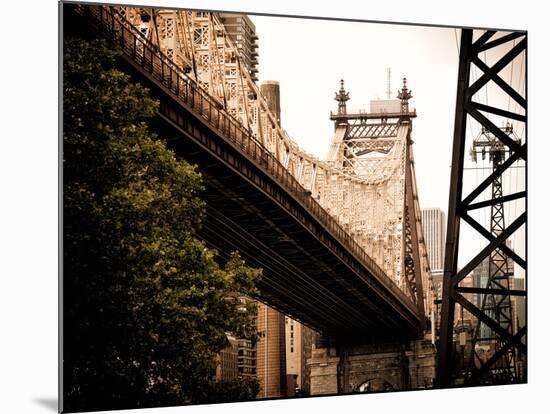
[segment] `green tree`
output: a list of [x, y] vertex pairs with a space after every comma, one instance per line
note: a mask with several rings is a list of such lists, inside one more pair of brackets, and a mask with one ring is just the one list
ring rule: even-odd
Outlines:
[[258, 380], [250, 378], [241, 378], [234, 380], [217, 382], [208, 384], [203, 390], [203, 395], [197, 395], [197, 402], [212, 403], [234, 401], [243, 401], [250, 400], [252, 396], [256, 396], [259, 392], [260, 389]]
[[64, 358], [64, 408], [69, 411], [161, 406], [229, 399], [251, 399], [257, 394], [258, 381], [242, 381], [213, 385], [210, 381], [217, 353], [228, 345], [226, 331], [243, 338], [257, 339], [254, 324], [256, 303], [243, 297], [257, 296], [255, 284], [262, 272], [246, 266], [236, 252], [222, 267], [213, 251], [196, 237], [205, 213], [205, 206], [199, 197], [202, 187], [201, 177], [194, 167], [176, 157], [148, 128], [146, 123], [156, 112], [159, 103], [150, 98], [147, 90], [116, 68], [117, 53], [108, 49], [104, 42], [67, 39], [64, 44], [63, 83], [64, 129], [63, 152]]

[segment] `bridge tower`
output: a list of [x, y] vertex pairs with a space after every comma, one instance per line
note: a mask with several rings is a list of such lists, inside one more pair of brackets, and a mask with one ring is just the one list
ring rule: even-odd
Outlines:
[[[413, 96], [404, 77], [402, 88], [397, 92], [396, 99], [372, 100], [370, 111], [348, 111], [346, 104], [350, 97], [344, 86], [344, 80], [340, 80], [340, 88], [335, 97], [339, 109], [330, 115], [335, 124], [335, 132], [328, 157], [329, 161], [343, 173], [363, 182], [367, 187], [368, 196], [363, 201], [370, 205], [358, 205], [347, 212], [348, 228], [356, 238], [362, 241], [362, 245], [415, 303], [422, 320], [421, 333], [425, 328], [426, 306], [432, 306], [425, 300], [433, 294], [424, 295], [424, 286], [431, 286], [426, 249], [422, 232], [421, 219], [415, 175], [411, 136], [413, 119], [417, 111], [409, 109], [409, 101]], [[384, 200], [382, 208], [370, 207], [377, 200]], [[384, 245], [380, 250], [382, 238]]]
[[[426, 315], [432, 315], [432, 324], [435, 320], [434, 300], [436, 296], [431, 277], [423, 234], [414, 166], [412, 131], [412, 121], [417, 112], [408, 106], [413, 92], [407, 87], [407, 80], [403, 79], [402, 88], [397, 92], [396, 99], [376, 100], [370, 102], [370, 111], [354, 111], [347, 108], [350, 95], [345, 88], [343, 79], [335, 96], [339, 109], [330, 115], [335, 124], [335, 132], [327, 159], [340, 174], [335, 173], [317, 189], [321, 204], [346, 225], [346, 229], [363, 248], [407, 295], [415, 305], [421, 321], [416, 338], [371, 339], [360, 343], [325, 342], [320, 349], [315, 349], [309, 363], [311, 367], [311, 394], [359, 392], [424, 388], [433, 386], [435, 374], [435, 349], [432, 338], [425, 336], [428, 329]], [[363, 198], [350, 199], [343, 176], [352, 181], [354, 193], [364, 194]], [[337, 187], [345, 187], [341, 194], [336, 191]]]

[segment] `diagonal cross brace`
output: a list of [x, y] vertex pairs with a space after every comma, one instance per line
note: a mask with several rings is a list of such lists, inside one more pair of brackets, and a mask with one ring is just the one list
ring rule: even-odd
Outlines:
[[[482, 226], [470, 216], [466, 213], [460, 216], [489, 241], [492, 241], [496, 238], [489, 231]], [[527, 265], [525, 260], [507, 246], [504, 240], [498, 247], [501, 251], [505, 253], [508, 257], [512, 258], [518, 265], [525, 269]]]
[[[513, 336], [496, 321], [490, 317], [484, 312], [477, 307], [460, 294], [456, 293], [452, 296], [461, 306], [475, 316], [484, 323], [501, 337], [508, 341], [513, 341]], [[526, 345], [520, 342], [517, 346], [518, 349], [524, 353], [526, 353]]]
[[526, 222], [528, 213], [524, 212], [499, 235], [492, 240], [488, 245], [455, 275], [452, 278], [453, 285], [457, 285], [462, 280], [482, 262], [482, 260], [503, 243], [522, 225]]

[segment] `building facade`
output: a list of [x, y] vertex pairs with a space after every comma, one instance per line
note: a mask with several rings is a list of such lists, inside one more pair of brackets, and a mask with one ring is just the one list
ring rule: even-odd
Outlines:
[[[514, 319], [514, 333], [518, 332], [522, 327], [526, 325], [526, 298], [523, 296], [512, 296], [512, 300]], [[514, 290], [518, 290], [525, 291], [525, 278], [515, 277], [512, 280], [512, 285]], [[522, 340], [525, 341], [525, 336]]]
[[303, 377], [302, 368], [302, 325], [298, 322], [288, 317], [285, 317], [286, 350], [286, 364], [287, 376], [289, 375], [294, 377], [295, 388], [300, 389], [301, 387], [301, 381]]
[[238, 378], [239, 374], [238, 361], [238, 339], [227, 333], [227, 338], [229, 342], [229, 346], [221, 351], [220, 352], [217, 358], [217, 364], [215, 378], [216, 381], [229, 381]]
[[285, 316], [281, 313], [262, 303], [259, 303], [257, 319], [257, 329], [261, 336], [256, 345], [256, 369], [257, 377], [260, 383], [260, 391], [257, 398], [265, 398], [282, 397], [286, 396], [287, 391], [286, 378], [286, 354], [285, 331]]
[[256, 33], [255, 25], [247, 15], [242, 14], [220, 13], [219, 15], [220, 19], [232, 41], [234, 42], [238, 50], [243, 63], [255, 82], [258, 80], [258, 37]]
[[426, 209], [421, 209], [422, 223], [423, 230], [428, 257], [428, 259], [432, 272], [442, 272], [444, 265], [444, 255], [446, 231], [445, 213], [440, 208], [428, 208]]
[[[486, 288], [488, 283], [490, 262], [489, 257], [487, 257], [472, 271], [473, 287], [480, 288]], [[492, 331], [485, 323], [480, 323], [479, 330], [478, 338], [482, 340], [480, 342], [482, 345], [484, 343], [483, 339], [492, 337]], [[483, 309], [484, 295], [479, 294], [475, 294], [473, 302], [479, 309]]]
[[[526, 296], [514, 296], [510, 299], [512, 300], [513, 314], [513, 332], [516, 333], [521, 329], [526, 326]], [[526, 355], [520, 352], [516, 353], [516, 373], [521, 380], [527, 380], [527, 366]], [[513, 283], [513, 289], [526, 291], [525, 278], [515, 277], [512, 279]], [[526, 336], [522, 336], [522, 342], [526, 345]]]
[[[457, 310], [455, 312], [455, 326], [462, 325], [465, 323], [469, 324], [473, 326], [475, 319], [472, 314], [461, 306], [457, 306]], [[472, 273], [468, 275], [459, 283], [460, 287], [470, 288], [475, 287], [475, 279]], [[470, 302], [476, 304], [479, 300], [478, 295], [471, 293], [465, 293], [461, 294]]]
[[314, 345], [318, 340], [319, 334], [310, 328], [288, 317], [285, 317], [286, 339], [286, 349], [287, 389], [287, 396], [302, 395], [310, 395], [310, 367], [306, 361], [311, 358]]
[[256, 343], [250, 340], [239, 338], [238, 341], [238, 373], [239, 377], [244, 378], [256, 378], [257, 373], [256, 370]]
[[431, 272], [434, 288], [436, 292], [436, 296], [438, 300], [442, 300], [443, 282], [443, 276], [444, 272], [442, 268], [438, 270], [432, 271]]
[[280, 85], [278, 81], [263, 81], [260, 85], [260, 91], [266, 100], [269, 109], [273, 115], [274, 115], [279, 126], [281, 125], [281, 115], [280, 92]]

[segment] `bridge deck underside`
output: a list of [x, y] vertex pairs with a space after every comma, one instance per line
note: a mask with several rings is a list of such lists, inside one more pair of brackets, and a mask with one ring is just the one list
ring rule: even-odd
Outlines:
[[[163, 103], [157, 127], [162, 137], [170, 137], [169, 144], [180, 157], [198, 165], [205, 182], [206, 189], [202, 196], [207, 203], [207, 216], [200, 235], [225, 258], [233, 251], [239, 251], [248, 264], [264, 269], [260, 288], [264, 302], [314, 328], [341, 340], [373, 342], [416, 335], [417, 319], [404, 304], [387, 292], [385, 298], [379, 295], [385, 288], [362, 266], [359, 272], [331, 248], [326, 231], [299, 203], [281, 189], [255, 165], [206, 128], [202, 131], [214, 141], [212, 151], [200, 144], [198, 140], [170, 119], [174, 114]], [[197, 133], [197, 119], [179, 108], [178, 119], [195, 124], [192, 129]]]
[[[264, 269], [260, 286], [261, 300], [288, 315], [314, 328], [342, 341], [378, 342], [402, 338], [412, 338], [418, 334], [419, 319], [415, 309], [390, 290], [361, 262], [305, 207], [272, 176], [189, 108], [176, 99], [165, 87], [129, 59], [122, 57], [120, 67], [150, 89], [152, 94], [161, 101], [161, 108], [153, 126], [178, 156], [198, 165], [206, 186], [203, 196], [207, 203], [207, 215], [201, 235], [209, 245], [216, 248], [222, 257], [226, 257], [233, 251], [238, 250], [249, 265]], [[65, 28], [77, 33], [88, 32], [85, 20]], [[78, 16], [71, 16], [73, 23], [78, 20]]]
[[260, 287], [263, 301], [310, 326], [338, 338], [355, 339], [369, 337], [377, 339], [415, 335], [414, 328], [398, 314], [399, 304], [387, 303], [345, 263], [295, 217], [274, 200], [238, 174], [228, 171], [227, 167], [218, 161], [205, 160], [203, 150], [193, 150], [190, 140], [183, 138], [171, 142], [173, 148], [187, 160], [197, 163], [205, 180], [206, 188], [203, 197], [207, 203], [207, 217], [200, 235], [225, 258], [233, 251], [239, 250], [249, 265], [264, 269]]

